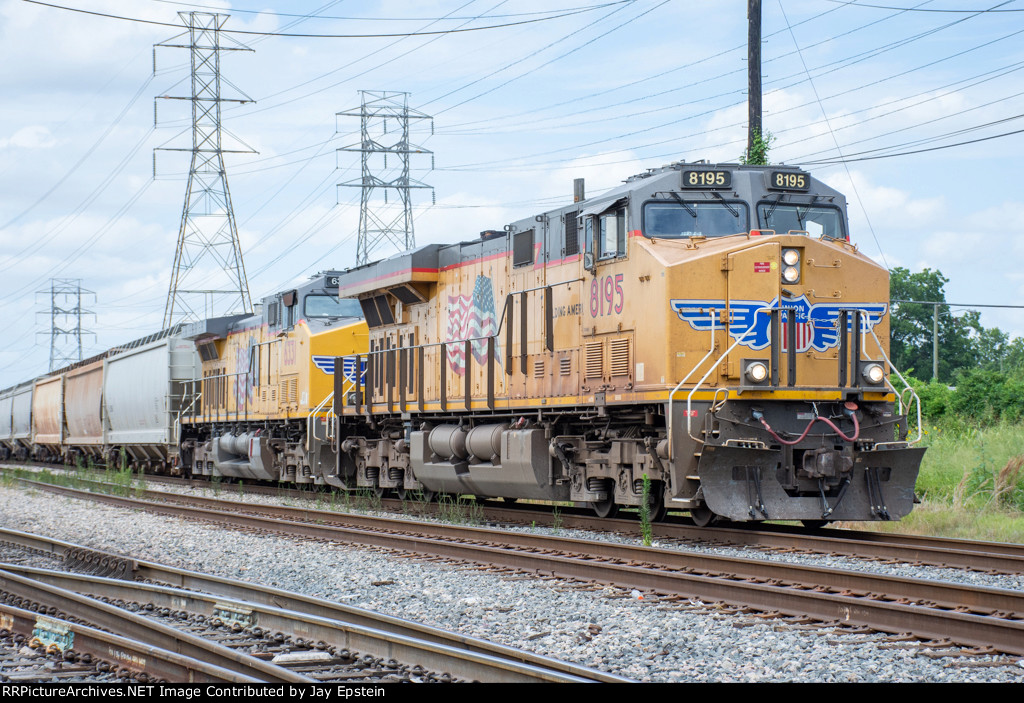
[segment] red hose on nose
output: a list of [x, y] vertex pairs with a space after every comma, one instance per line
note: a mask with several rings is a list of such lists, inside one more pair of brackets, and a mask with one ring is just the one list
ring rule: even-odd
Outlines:
[[848, 442], [855, 442], [859, 437], [859, 423], [855, 412], [851, 414], [855, 430], [853, 437], [847, 437], [830, 419], [818, 416], [810, 421], [801, 435], [795, 440], [790, 441], [782, 439], [770, 426], [762, 416], [760, 422], [776, 441], [788, 446], [796, 445], [806, 437], [814, 423], [820, 420], [828, 425], [844, 440]]

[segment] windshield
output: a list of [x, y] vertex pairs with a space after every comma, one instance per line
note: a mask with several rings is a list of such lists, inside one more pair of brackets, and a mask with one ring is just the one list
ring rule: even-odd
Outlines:
[[832, 207], [770, 203], [760, 203], [758, 207], [758, 215], [762, 228], [773, 230], [780, 233], [792, 231], [805, 231], [814, 236], [823, 236], [835, 239], [845, 239], [841, 210]]
[[677, 238], [698, 236], [715, 237], [740, 233], [748, 231], [748, 217], [746, 205], [741, 202], [720, 202], [652, 201], [644, 204], [643, 213], [643, 221], [644, 235], [648, 237]]
[[304, 313], [306, 318], [345, 317], [362, 317], [362, 310], [357, 300], [351, 299], [342, 299], [328, 295], [308, 295], [305, 299]]

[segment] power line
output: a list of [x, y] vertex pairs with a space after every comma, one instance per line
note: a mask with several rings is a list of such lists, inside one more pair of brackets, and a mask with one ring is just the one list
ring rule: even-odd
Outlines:
[[[659, 4], [627, 20], [607, 31], [592, 38], [568, 51], [502, 83], [472, 97], [438, 111], [439, 115], [497, 90], [541, 68], [564, 58], [580, 50], [624, 26], [633, 22], [666, 4], [669, 0], [665, 0]], [[458, 88], [450, 91], [424, 104], [428, 105], [462, 90], [520, 63], [570, 38], [571, 35], [567, 35], [535, 51], [484, 76]], [[587, 25], [582, 29], [587, 29], [601, 22], [625, 8], [617, 8], [603, 17]]]
[[[227, 33], [250, 36], [304, 38], [343, 38], [347, 39], [366, 38], [385, 38], [419, 36], [472, 32], [490, 30], [549, 21], [590, 11], [592, 9], [580, 9], [552, 16], [479, 27], [420, 32], [369, 33], [359, 34], [307, 34], [276, 32], [263, 32], [251, 30], [223, 30]], [[39, 0], [22, 0], [24, 2], [77, 13], [144, 24], [179, 28], [178, 24], [111, 14], [43, 2]], [[634, 2], [637, 0], [620, 0], [609, 5]]]
[[908, 304], [932, 305], [956, 307], [975, 308], [997, 308], [1024, 309], [1024, 305], [992, 304], [977, 304], [955, 303], [944, 301], [928, 301], [906, 300], [891, 300], [890, 303]]
[[913, 7], [912, 8], [869, 4], [848, 0], [826, 0], [826, 1], [846, 6], [858, 7], [875, 9], [896, 10], [904, 12], [920, 12], [931, 13], [972, 14], [980, 12], [985, 13], [995, 13], [1024, 12], [1024, 9], [989, 9], [980, 11], [976, 9], [961, 9], [923, 8]]
[[[1024, 30], [1016, 30], [993, 40], [987, 41], [964, 50], [895, 74], [870, 81], [859, 86], [825, 96], [820, 100], [825, 101], [856, 92], [924, 69], [994, 44], [1024, 33]], [[565, 151], [577, 151], [586, 147], [614, 141], [639, 134], [653, 131], [662, 127], [675, 126], [681, 121], [707, 115], [722, 109], [743, 104], [741, 101], [730, 105], [709, 109], [701, 113], [691, 114], [683, 118], [670, 121], [625, 134], [621, 134], [599, 140], [543, 152], [518, 157], [513, 161], [521, 161]], [[745, 123], [736, 123], [732, 125], [720, 126], [707, 130], [640, 145], [632, 145], [627, 149], [636, 150], [673, 142], [681, 141]], [[504, 170], [530, 170], [530, 167], [542, 167], [573, 160], [574, 156], [567, 159], [546, 159], [542, 161], [529, 162]], [[438, 170], [465, 171], [479, 170], [474, 167], [494, 168], [489, 162], [475, 162], [447, 167], [442, 167]], [[774, 116], [816, 104], [817, 100], [775, 111]], [[627, 147], [604, 152], [597, 155], [609, 155], [626, 151]], [[935, 32], [929, 30], [928, 32], [920, 33], [911, 38], [916, 40]], [[905, 45], [910, 40], [905, 39], [883, 46]], [[780, 90], [810, 80], [806, 78], [800, 81], [771, 91]], [[957, 23], [950, 23], [938, 29], [947, 28]], [[675, 156], [675, 154], [662, 154], [663, 157]], [[776, 79], [768, 82], [770, 84], [780, 80]], [[825, 74], [819, 72], [818, 77]]]
[[[524, 17], [553, 14], [567, 12], [579, 12], [600, 9], [612, 5], [636, 1], [634, 0], [619, 0], [615, 2], [611, 2], [595, 5], [530, 12], [482, 15], [488, 18]], [[381, 17], [316, 15], [318, 19], [361, 21], [436, 21], [443, 18], [417, 17]], [[309, 15], [230, 8], [233, 14], [248, 14], [275, 17], [309, 17]], [[215, 7], [172, 0], [150, 0], [156, 2], [177, 6], [185, 6], [218, 11], [224, 11], [224, 7]], [[446, 16], [442, 19], [478, 19], [481, 17]]]
[[[1024, 129], [1021, 129], [981, 138], [959, 142], [952, 144], [922, 149], [872, 156], [866, 156], [855, 158], [848, 157], [843, 160], [847, 162], [865, 161], [904, 156], [941, 150], [997, 139], [1024, 133]], [[804, 162], [808, 165], [817, 165], [839, 163], [839, 160], [818, 160], [820, 161]]]
[[[316, 89], [308, 93], [273, 104], [246, 111], [246, 117], [281, 107], [326, 91], [358, 78], [400, 59], [430, 44], [443, 38], [447, 31], [436, 35], [420, 45], [342, 80], [322, 88]], [[357, 59], [325, 73], [280, 91], [258, 99], [263, 102], [298, 89], [327, 77], [387, 50], [397, 45], [410, 37], [406, 36], [373, 51]], [[469, 0], [451, 12], [455, 12], [473, 4], [476, 0]], [[436, 24], [439, 20], [429, 22], [426, 27]], [[502, 5], [507, 0], [501, 0], [495, 7]], [[468, 19], [466, 24], [474, 20]]]
[[29, 206], [13, 217], [0, 227], [0, 230], [5, 229], [18, 221], [46, 199], [54, 192], [71, 176], [75, 173], [78, 169], [96, 150], [120, 122], [147, 88], [153, 77], [150, 75], [112, 122], [79, 159], [56, 183], [34, 202]]

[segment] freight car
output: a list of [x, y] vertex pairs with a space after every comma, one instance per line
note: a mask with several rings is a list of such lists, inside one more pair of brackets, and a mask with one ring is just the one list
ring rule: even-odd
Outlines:
[[370, 332], [368, 350], [334, 362], [366, 370], [364, 385], [335, 375], [337, 466], [330, 482], [389, 489], [589, 503], [600, 517], [647, 500], [657, 517], [670, 507], [688, 510], [700, 525], [715, 520], [884, 520], [901, 518], [913, 508], [915, 482], [923, 451], [908, 440], [907, 410], [914, 391], [890, 383], [888, 273], [851, 245], [844, 196], [798, 168], [677, 163], [633, 177], [608, 193], [518, 221], [460, 244], [430, 245], [339, 274], [339, 296], [357, 298]]
[[125, 462], [134, 469], [163, 473], [170, 472], [177, 466], [178, 446], [177, 425], [188, 382], [199, 374], [195, 345], [181, 336], [178, 325], [106, 351], [92, 358], [0, 392], [0, 460], [12, 458], [71, 463], [87, 459], [119, 466], [123, 452]]
[[0, 391], [0, 460], [7, 460], [13, 458], [24, 460], [30, 456], [32, 444], [31, 410], [33, 382], [29, 381]]

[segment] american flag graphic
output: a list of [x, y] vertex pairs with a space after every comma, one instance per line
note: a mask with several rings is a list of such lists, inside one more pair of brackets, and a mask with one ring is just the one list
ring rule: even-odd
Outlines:
[[788, 346], [789, 336], [788, 328], [792, 318], [795, 316], [796, 334], [796, 345], [798, 353], [802, 353], [807, 351], [811, 348], [815, 333], [813, 326], [803, 311], [790, 308], [787, 315], [783, 318], [780, 331], [781, 341], [781, 350], [784, 354], [789, 352]]
[[[494, 335], [497, 330], [493, 290], [491, 279], [483, 275], [478, 275], [471, 296], [448, 296], [448, 320], [446, 336], [446, 343], [463, 342], [467, 339]], [[455, 344], [448, 347], [447, 352], [449, 365], [456, 374], [465, 375], [465, 344]], [[485, 338], [472, 342], [472, 353], [478, 363], [487, 364], [487, 343]], [[496, 345], [496, 355], [500, 359]]]

